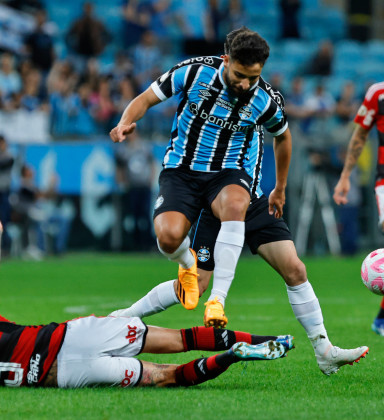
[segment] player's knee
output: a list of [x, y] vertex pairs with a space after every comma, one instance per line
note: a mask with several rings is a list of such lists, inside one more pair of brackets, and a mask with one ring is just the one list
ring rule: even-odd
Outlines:
[[290, 263], [284, 275], [284, 279], [287, 285], [290, 286], [296, 286], [301, 284], [307, 281], [307, 277], [306, 268], [303, 262], [298, 258], [297, 258], [290, 262]]
[[239, 221], [244, 221], [246, 212], [249, 205], [249, 201], [239, 198], [240, 199], [235, 199], [225, 203], [222, 207], [222, 210], [220, 215], [221, 221], [225, 220], [226, 221], [230, 220]]
[[160, 230], [157, 234], [158, 242], [161, 249], [165, 252], [170, 254], [176, 251], [184, 239], [183, 232], [182, 232], [175, 228], [171, 228], [166, 230]]

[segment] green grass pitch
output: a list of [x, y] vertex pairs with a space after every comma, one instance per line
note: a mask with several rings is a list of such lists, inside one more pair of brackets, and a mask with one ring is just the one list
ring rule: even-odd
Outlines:
[[[285, 286], [280, 277], [258, 257], [242, 256], [226, 305], [230, 328], [261, 334], [293, 334], [296, 338], [296, 347], [286, 358], [268, 362], [257, 362], [235, 365], [216, 380], [188, 389], [133, 389], [107, 388], [72, 390], [46, 389], [0, 389], [0, 419], [179, 419], [375, 419], [384, 419], [384, 358], [384, 337], [376, 336], [369, 327], [379, 308], [380, 298], [364, 288], [360, 279], [360, 267], [363, 256], [346, 259], [327, 258], [305, 259], [309, 278], [321, 303], [326, 326], [331, 341], [340, 347], [370, 346], [370, 354], [358, 364], [343, 367], [336, 375], [327, 378], [318, 369], [311, 346], [302, 328], [295, 319], [288, 302]], [[117, 308], [128, 306], [159, 282], [174, 278], [178, 267], [160, 256], [77, 254], [40, 263], [16, 261], [4, 261], [0, 267], [0, 313], [18, 323], [46, 323], [52, 321], [62, 321], [87, 314], [105, 315]], [[204, 297], [194, 311], [188, 311], [178, 306], [144, 320], [149, 324], [177, 328], [202, 325]], [[177, 355], [143, 355], [142, 359], [163, 363], [182, 363], [201, 356], [202, 351]]]

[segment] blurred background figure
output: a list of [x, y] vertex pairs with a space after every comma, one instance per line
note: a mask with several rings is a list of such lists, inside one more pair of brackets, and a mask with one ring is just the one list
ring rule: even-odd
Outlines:
[[307, 65], [306, 74], [310, 75], [323, 76], [328, 76], [332, 74], [333, 63], [333, 59], [334, 55], [333, 46], [332, 42], [328, 40], [323, 40], [320, 44], [317, 51], [308, 63]]
[[79, 68], [84, 68], [86, 61], [91, 58], [99, 56], [107, 45], [111, 40], [111, 36], [105, 25], [98, 19], [94, 15], [94, 8], [92, 2], [85, 2], [83, 6], [83, 14], [78, 19], [74, 21], [68, 32], [66, 39], [69, 48], [76, 55], [76, 63]]
[[7, 230], [11, 217], [11, 208], [9, 198], [11, 187], [11, 171], [15, 161], [13, 155], [9, 152], [7, 143], [5, 137], [0, 134], [0, 220], [3, 226], [3, 232], [1, 246], [5, 255], [9, 254], [10, 246], [10, 238]]
[[161, 75], [161, 60], [162, 56], [160, 48], [157, 45], [157, 41], [152, 31], [146, 30], [142, 35], [139, 43], [132, 51], [133, 65], [132, 70], [134, 79], [140, 93], [147, 89], [150, 84]]
[[15, 67], [15, 60], [14, 56], [10, 53], [4, 52], [0, 57], [0, 91], [2, 96], [3, 102], [11, 101], [12, 96], [20, 91], [22, 83], [21, 78]]
[[[123, 215], [130, 215], [133, 220], [133, 251], [149, 251], [155, 244], [154, 237], [152, 233], [152, 187], [156, 176], [154, 160], [151, 145], [145, 140], [141, 138], [137, 132], [129, 136], [129, 140], [116, 146], [116, 178], [118, 187], [123, 194], [122, 201]], [[124, 216], [123, 225], [126, 230], [129, 227], [128, 218]]]
[[28, 34], [25, 39], [25, 44], [26, 52], [32, 63], [36, 68], [42, 72], [44, 80], [52, 66], [55, 59], [54, 40], [47, 30], [45, 26], [47, 19], [46, 11], [43, 9], [37, 12], [35, 16], [36, 24], [34, 31]]
[[282, 27], [281, 38], [299, 38], [301, 37], [299, 25], [299, 13], [301, 6], [301, 0], [280, 0], [281, 18], [281, 25]]
[[51, 252], [57, 255], [61, 254], [66, 251], [71, 224], [71, 216], [57, 206], [57, 184], [58, 180], [56, 175], [51, 178], [45, 190], [39, 190], [35, 182], [34, 169], [25, 163], [21, 168], [21, 172], [20, 185], [17, 191], [11, 197], [13, 229], [20, 229], [20, 238], [14, 234], [15, 239], [22, 242], [15, 247], [21, 250], [23, 257], [38, 260], [42, 260], [46, 253]]
[[[35, 185], [33, 169], [27, 165], [22, 165], [20, 172], [20, 185], [17, 191], [11, 197], [12, 212], [13, 232], [14, 230], [12, 239], [15, 243], [12, 244], [17, 253], [21, 252], [24, 257], [36, 260], [42, 260], [44, 255], [42, 250], [38, 246], [38, 238], [41, 227], [41, 223], [45, 220], [45, 213], [39, 208], [38, 203], [40, 193]], [[17, 240], [21, 242], [16, 244]]]

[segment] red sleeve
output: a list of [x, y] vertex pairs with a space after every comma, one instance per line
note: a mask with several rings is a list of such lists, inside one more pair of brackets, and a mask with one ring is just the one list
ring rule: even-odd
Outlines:
[[367, 92], [365, 96], [364, 100], [357, 113], [355, 117], [354, 122], [358, 124], [365, 129], [370, 130], [376, 122], [376, 119], [378, 111], [378, 96], [379, 92], [372, 92], [372, 86]]

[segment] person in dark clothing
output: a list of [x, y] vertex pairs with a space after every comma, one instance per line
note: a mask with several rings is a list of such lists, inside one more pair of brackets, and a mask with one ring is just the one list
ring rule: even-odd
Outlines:
[[85, 2], [83, 9], [83, 15], [73, 23], [66, 37], [67, 44], [75, 53], [87, 59], [101, 54], [108, 43], [111, 39], [111, 36], [102, 22], [95, 18], [93, 14], [93, 4], [89, 2]]
[[45, 10], [39, 10], [36, 14], [36, 29], [25, 38], [25, 45], [26, 49], [34, 66], [43, 72], [43, 74], [47, 74], [51, 68], [55, 58], [54, 46], [52, 37], [47, 32], [44, 28], [47, 16]]

